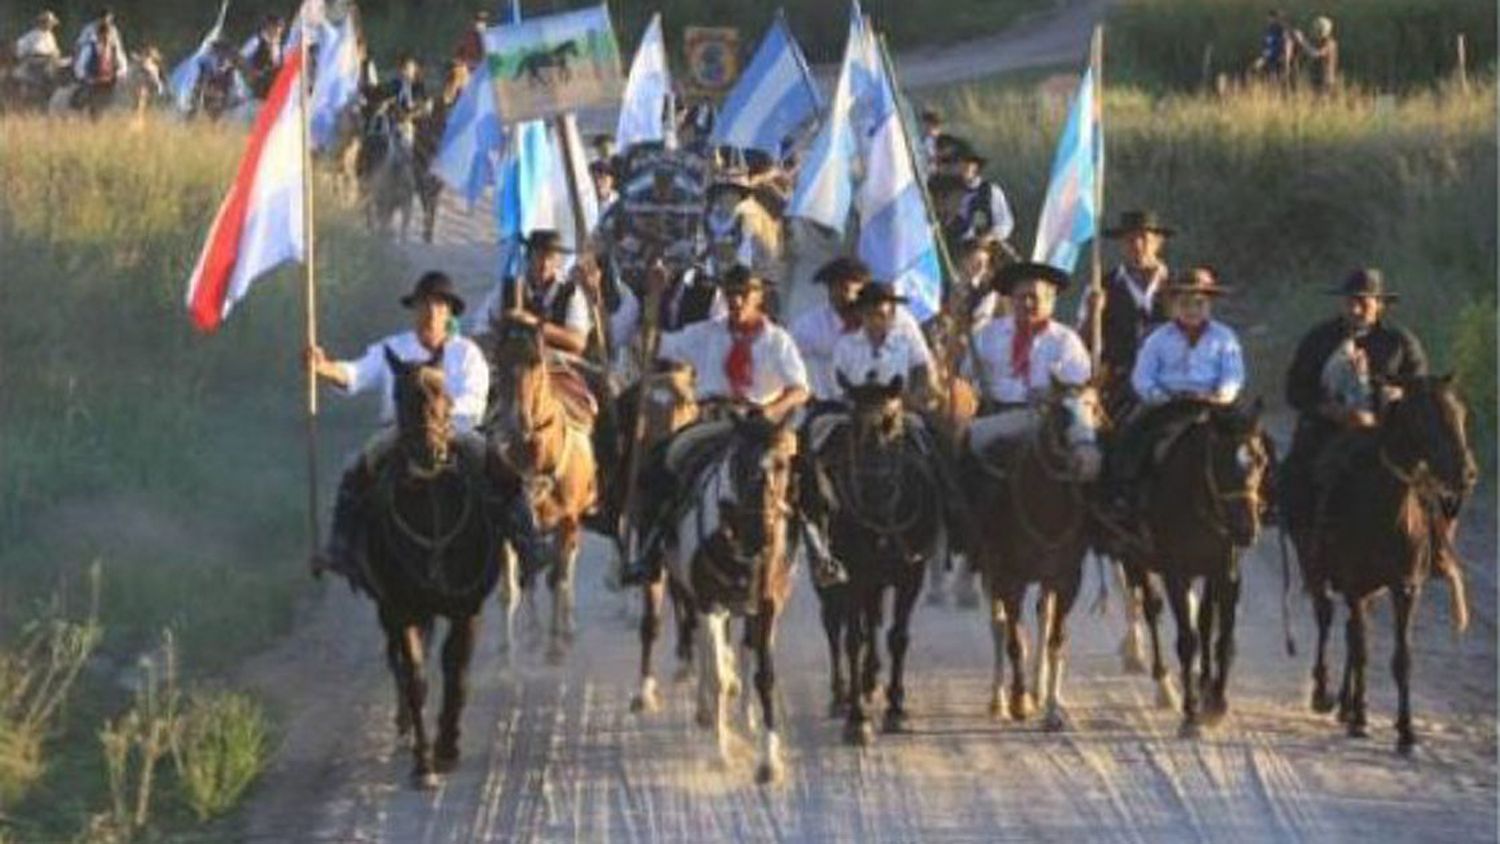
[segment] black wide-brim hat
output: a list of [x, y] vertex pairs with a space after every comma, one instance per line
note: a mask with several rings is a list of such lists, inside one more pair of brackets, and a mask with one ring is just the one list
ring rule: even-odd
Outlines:
[[427, 299], [440, 299], [447, 302], [454, 316], [461, 316], [466, 308], [465, 301], [457, 292], [450, 277], [439, 271], [429, 271], [419, 278], [411, 293], [401, 298], [400, 302], [404, 307], [411, 308], [421, 301]]
[[1111, 239], [1117, 239], [1136, 231], [1154, 232], [1165, 237], [1170, 237], [1176, 234], [1176, 229], [1165, 222], [1156, 211], [1149, 210], [1134, 210], [1122, 212], [1116, 226], [1108, 227], [1104, 230], [1104, 237]]
[[535, 229], [529, 233], [525, 241], [526, 249], [529, 254], [536, 254], [550, 252], [569, 254], [573, 251], [566, 246], [560, 233], [552, 229]]
[[900, 295], [895, 289], [893, 285], [887, 282], [873, 281], [861, 288], [861, 289], [854, 303], [855, 308], [861, 310], [887, 303], [899, 305], [908, 303], [908, 297]]
[[1350, 273], [1339, 286], [1328, 291], [1329, 295], [1344, 297], [1370, 297], [1392, 302], [1400, 300], [1399, 294], [1390, 291], [1386, 286], [1382, 271], [1375, 268], [1361, 268]]
[[1217, 275], [1212, 269], [1205, 267], [1195, 267], [1178, 276], [1167, 285], [1166, 290], [1169, 295], [1194, 295], [1218, 296], [1228, 294], [1232, 289], [1219, 282]]
[[742, 265], [735, 265], [721, 275], [717, 281], [719, 287], [725, 292], [739, 290], [750, 289], [758, 287], [762, 289], [774, 286], [774, 283], [756, 274], [749, 268]]
[[1016, 285], [1029, 280], [1038, 280], [1051, 284], [1060, 291], [1065, 289], [1072, 283], [1069, 275], [1061, 270], [1048, 264], [1037, 262], [1024, 261], [1008, 264], [1000, 269], [995, 276], [994, 285], [1001, 294], [1008, 296]]

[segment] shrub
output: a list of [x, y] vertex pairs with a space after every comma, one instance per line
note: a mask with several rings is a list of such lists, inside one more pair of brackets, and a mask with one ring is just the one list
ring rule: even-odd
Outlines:
[[206, 820], [230, 810], [264, 767], [268, 751], [268, 722], [260, 706], [246, 695], [222, 691], [200, 691], [191, 696], [173, 754], [180, 791], [199, 819]]

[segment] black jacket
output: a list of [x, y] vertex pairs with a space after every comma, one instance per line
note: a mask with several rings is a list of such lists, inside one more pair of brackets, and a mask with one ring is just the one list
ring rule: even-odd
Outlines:
[[[1326, 400], [1322, 383], [1322, 372], [1329, 358], [1350, 334], [1343, 317], [1335, 317], [1315, 326], [1300, 342], [1286, 377], [1286, 400], [1305, 419], [1321, 419], [1317, 410]], [[1411, 332], [1390, 321], [1381, 321], [1356, 340], [1356, 346], [1367, 355], [1372, 382], [1388, 381], [1399, 377], [1425, 375], [1428, 371], [1428, 365], [1422, 345]]]
[[1118, 377], [1128, 382], [1141, 344], [1152, 330], [1169, 319], [1166, 307], [1167, 296], [1164, 283], [1160, 285], [1147, 309], [1141, 309], [1127, 286], [1131, 283], [1126, 277], [1127, 270], [1121, 265], [1110, 272], [1103, 282], [1105, 297], [1101, 317], [1102, 349], [1100, 359]]

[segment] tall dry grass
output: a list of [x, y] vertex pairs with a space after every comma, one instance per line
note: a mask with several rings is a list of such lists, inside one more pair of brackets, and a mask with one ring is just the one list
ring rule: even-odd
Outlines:
[[[1168, 248], [1173, 264], [1213, 263], [1239, 292], [1224, 302], [1224, 312], [1244, 330], [1252, 357], [1254, 390], [1278, 399], [1288, 355], [1299, 333], [1334, 307], [1324, 292], [1355, 266], [1379, 265], [1405, 296], [1395, 316], [1419, 331], [1440, 367], [1461, 367], [1478, 403], [1492, 402], [1495, 371], [1493, 316], [1487, 332], [1481, 317], [1493, 308], [1496, 278], [1496, 88], [1492, 79], [1478, 80], [1466, 95], [1450, 85], [1397, 97], [1353, 92], [1331, 99], [1250, 91], [1224, 99], [1208, 95], [1151, 96], [1139, 90], [1112, 88], [1105, 99], [1106, 214], [1144, 205], [1160, 210], [1182, 230]], [[1066, 103], [1041, 97], [1035, 90], [994, 85], [964, 88], [945, 103], [957, 131], [991, 154], [991, 169], [1018, 211], [1017, 246], [1029, 249]]]

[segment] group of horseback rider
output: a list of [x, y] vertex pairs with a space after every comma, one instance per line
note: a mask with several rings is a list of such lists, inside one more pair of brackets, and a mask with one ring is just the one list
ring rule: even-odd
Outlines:
[[[55, 89], [68, 82], [76, 82], [73, 105], [95, 111], [110, 99], [130, 68], [130, 60], [112, 10], [106, 7], [80, 29], [72, 57], [63, 54], [56, 33], [62, 22], [52, 10], [42, 10], [35, 18], [33, 27], [17, 39], [13, 46], [14, 65], [10, 72], [10, 82], [18, 88], [21, 101], [44, 104]], [[148, 54], [155, 60], [154, 51], [148, 50]]]
[[[993, 443], [1024, 430], [1026, 417], [1058, 386], [1098, 386], [1108, 412], [1108, 460], [1085, 473], [1102, 475], [1095, 516], [1128, 532], [1142, 473], [1149, 473], [1157, 444], [1192, 407], [1234, 411], [1247, 379], [1244, 355], [1235, 331], [1213, 317], [1213, 303], [1229, 291], [1210, 266], [1173, 275], [1161, 253], [1175, 231], [1152, 211], [1127, 211], [1105, 235], [1121, 244], [1123, 261], [1105, 275], [1100, 303], [1084, 296], [1076, 328], [1056, 318], [1057, 296], [1070, 285], [1068, 275], [1046, 264], [1014, 261], [990, 271], [991, 251], [968, 237], [960, 275], [939, 320], [960, 310], [967, 340], [958, 359], [937, 355], [922, 329], [889, 282], [872, 279], [867, 266], [849, 256], [829, 260], [813, 277], [826, 288], [826, 303], [795, 316], [787, 331], [771, 315], [775, 281], [740, 263], [708, 272], [701, 265], [670, 270], [657, 261], [638, 286], [624, 285], [609, 306], [601, 268], [608, 254], [580, 254], [572, 273], [565, 273], [566, 250], [557, 232], [536, 231], [527, 239], [527, 261], [521, 278], [504, 279], [490, 305], [492, 323], [525, 310], [558, 360], [574, 362], [589, 374], [583, 380], [602, 405], [612, 400], [601, 322], [633, 336], [613, 337], [610, 346], [625, 346], [647, 332], [637, 326], [648, 322], [661, 333], [643, 369], [642, 383], [691, 373], [699, 421], [649, 455], [639, 478], [644, 505], [634, 514], [640, 540], [637, 557], [625, 566], [627, 583], [652, 580], [659, 570], [662, 540], [673, 531], [683, 496], [692, 496], [694, 472], [732, 436], [731, 416], [763, 419], [773, 425], [797, 421], [804, 436], [847, 410], [847, 392], [854, 387], [900, 383], [909, 412], [910, 444], [931, 460], [944, 488], [949, 545], [960, 550], [972, 539], [952, 463], [976, 443]], [[1384, 406], [1401, 397], [1395, 384], [1403, 376], [1426, 374], [1425, 355], [1415, 337], [1387, 317], [1394, 296], [1376, 269], [1357, 270], [1333, 291], [1341, 301], [1339, 314], [1315, 327], [1299, 346], [1287, 378], [1287, 401], [1301, 414], [1282, 470], [1280, 508], [1290, 525], [1315, 525], [1320, 491], [1339, 469], [1340, 434], [1377, 426]], [[401, 303], [414, 310], [414, 328], [373, 345], [357, 360], [333, 362], [319, 349], [309, 349], [310, 362], [321, 378], [353, 393], [375, 388], [384, 394], [383, 419], [391, 421], [387, 354], [405, 361], [441, 360], [457, 429], [463, 437], [485, 418], [490, 379], [484, 351], [449, 328], [465, 309], [452, 281], [440, 273], [428, 273]], [[378, 463], [390, 437], [383, 435], [361, 454], [345, 476], [323, 565], [351, 573], [372, 466]], [[827, 552], [817, 500], [803, 490], [787, 505], [820, 585], [847, 578], [842, 565]], [[537, 528], [521, 495], [501, 508], [520, 554], [537, 547]], [[975, 385], [979, 417], [969, 424], [951, 425], [951, 391], [957, 378]], [[1088, 339], [1099, 319], [1099, 370], [1092, 363]], [[620, 291], [635, 303], [629, 325], [619, 319]]]

